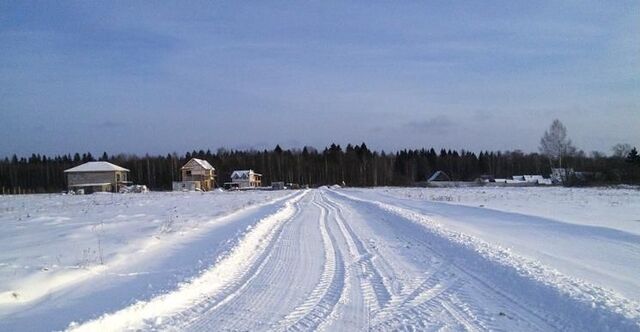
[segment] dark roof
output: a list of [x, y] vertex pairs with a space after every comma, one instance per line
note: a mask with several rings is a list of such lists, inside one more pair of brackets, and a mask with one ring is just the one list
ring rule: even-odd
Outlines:
[[429, 181], [451, 181], [450, 177], [444, 172], [439, 170], [434, 173], [433, 174], [428, 180]]

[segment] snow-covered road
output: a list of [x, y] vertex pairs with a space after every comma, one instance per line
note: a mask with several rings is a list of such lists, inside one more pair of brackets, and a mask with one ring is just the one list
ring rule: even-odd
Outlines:
[[[226, 218], [225, 227], [247, 228], [241, 233], [216, 226], [187, 241], [169, 255], [177, 260], [161, 264], [163, 270], [209, 257], [216, 260], [177, 285], [168, 286], [160, 293], [77, 315], [67, 314], [82, 306], [92, 307], [91, 298], [100, 300], [104, 293], [128, 290], [149, 279], [133, 277], [129, 282], [109, 283], [105, 273], [94, 281], [103, 292], [82, 291], [80, 295], [68, 292], [73, 300], [53, 305], [46, 300], [22, 313], [0, 316], [0, 330], [32, 328], [37, 330], [66, 328], [76, 331], [141, 330], [229, 331], [294, 330], [360, 331], [365, 330], [471, 330], [538, 331], [561, 330], [640, 330], [640, 307], [634, 295], [638, 290], [633, 276], [640, 264], [640, 243], [634, 234], [611, 234], [611, 230], [592, 228], [570, 235], [551, 220], [491, 210], [476, 211], [469, 207], [420, 202], [371, 190], [334, 190], [323, 188], [295, 193]], [[569, 239], [575, 243], [565, 252], [552, 240], [549, 245], [558, 252], [544, 260], [536, 255], [545, 245], [536, 245], [550, 234]], [[589, 240], [596, 241], [602, 253], [575, 260], [574, 267], [562, 269], [562, 262], [569, 259], [576, 247], [581, 251]], [[627, 265], [610, 285], [594, 270], [610, 268], [602, 260], [603, 255]], [[62, 311], [67, 322], [64, 326], [42, 324], [28, 325], [35, 318], [59, 317]], [[223, 252], [206, 250], [207, 240], [230, 243], [231, 248]], [[502, 241], [500, 236], [518, 237], [518, 226], [525, 234], [517, 247], [514, 238]]]

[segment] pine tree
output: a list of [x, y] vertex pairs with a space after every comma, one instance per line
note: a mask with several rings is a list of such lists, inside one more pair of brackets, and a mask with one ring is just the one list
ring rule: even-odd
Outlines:
[[629, 153], [627, 156], [626, 161], [627, 162], [633, 165], [635, 165], [640, 166], [640, 156], [638, 153], [637, 149], [634, 147]]

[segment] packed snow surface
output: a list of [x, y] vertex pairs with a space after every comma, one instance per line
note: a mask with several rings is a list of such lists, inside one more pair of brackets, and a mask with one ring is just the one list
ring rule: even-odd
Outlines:
[[640, 331], [640, 191], [617, 189], [517, 188], [401, 188], [354, 189], [336, 187], [302, 191], [272, 191], [180, 193], [0, 196], [0, 331], [28, 330], [41, 331], [59, 330], [84, 331], [161, 330], [209, 331], [312, 330], [344, 331], [377, 330], [489, 330], [519, 331], [586, 330]]

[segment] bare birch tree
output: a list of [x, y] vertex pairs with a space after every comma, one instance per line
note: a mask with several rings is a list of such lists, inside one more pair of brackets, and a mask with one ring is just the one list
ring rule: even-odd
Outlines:
[[552, 164], [554, 160], [558, 160], [559, 167], [562, 168], [562, 162], [564, 157], [575, 154], [576, 148], [572, 145], [572, 141], [567, 136], [567, 128], [557, 119], [555, 119], [548, 130], [544, 134], [540, 141], [540, 145], [539, 149], [542, 154], [547, 156]]

